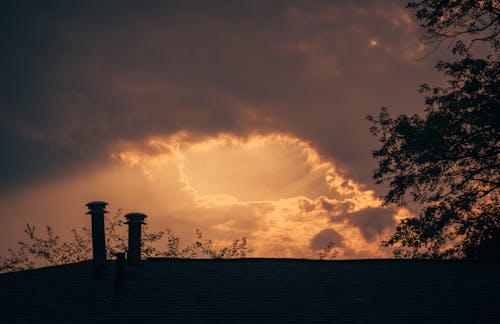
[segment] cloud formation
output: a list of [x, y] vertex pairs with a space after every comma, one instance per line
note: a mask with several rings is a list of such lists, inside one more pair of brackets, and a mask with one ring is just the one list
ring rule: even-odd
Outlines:
[[59, 177], [63, 170], [74, 172], [94, 162], [101, 163], [107, 158], [110, 146], [121, 140], [137, 140], [159, 135], [166, 136], [185, 130], [207, 136], [223, 132], [241, 135], [257, 132], [279, 131], [312, 141], [319, 151], [338, 161], [359, 181], [367, 183], [373, 163], [367, 157], [374, 141], [368, 135], [365, 114], [378, 111], [381, 104], [412, 112], [420, 104], [415, 89], [422, 80], [422, 67], [430, 67], [425, 63], [416, 64], [411, 55], [419, 51], [415, 27], [400, 4], [383, 1], [333, 3], [294, 1], [272, 4], [267, 1], [246, 1], [230, 4], [221, 1], [150, 3], [139, 6], [124, 2], [104, 4], [90, 1], [84, 4], [66, 3], [5, 5], [1, 18], [6, 28], [0, 60], [4, 73], [0, 103], [2, 118], [2, 150], [7, 158], [2, 161], [3, 190], [22, 181]]
[[339, 217], [331, 217], [331, 222], [336, 223], [346, 221], [351, 225], [357, 227], [366, 241], [371, 242], [380, 237], [384, 230], [394, 228], [396, 221], [395, 217], [396, 211], [390, 208], [374, 207], [367, 207], [367, 208], [350, 213], [345, 214]]
[[335, 246], [342, 247], [344, 239], [342, 235], [333, 229], [329, 228], [328, 228], [321, 231], [317, 234], [311, 239], [311, 249], [316, 250], [321, 250], [328, 246], [329, 242], [334, 242]]
[[[323, 159], [307, 142], [283, 134], [243, 137], [224, 135], [202, 139], [187, 133], [180, 133], [170, 137], [150, 139], [144, 142], [123, 142], [116, 146], [112, 158], [115, 162], [89, 174], [76, 176], [63, 181], [37, 187], [0, 198], [1, 205], [9, 205], [12, 226], [20, 227], [19, 220], [26, 219], [39, 225], [55, 222], [61, 229], [89, 225], [82, 202], [99, 198], [108, 201], [113, 212], [120, 208], [127, 212], [140, 211], [149, 215], [148, 222], [153, 231], [169, 227], [185, 239], [193, 238], [195, 228], [199, 228], [208, 236], [215, 238], [219, 244], [228, 244], [236, 237], [246, 235], [257, 257], [317, 257], [317, 250], [324, 248], [329, 241], [334, 241], [340, 252], [339, 257], [346, 258], [375, 249], [378, 243], [365, 235], [379, 226], [370, 221], [360, 221], [355, 212], [381, 205], [373, 191], [367, 190], [338, 171], [333, 163]], [[331, 222], [332, 217], [345, 218], [344, 222]], [[39, 205], [52, 206], [46, 210], [40, 209]], [[372, 255], [384, 256], [376, 251]], [[9, 238], [4, 236], [3, 241], [8, 242]]]
[[[115, 201], [119, 207], [143, 210], [159, 216], [163, 225], [178, 224], [185, 235], [188, 227], [204, 226], [221, 238], [243, 233], [259, 244], [256, 248], [262, 255], [289, 256], [310, 256], [312, 238], [328, 228], [342, 234], [346, 256], [377, 248], [377, 240], [392, 224], [392, 216], [378, 209], [377, 189], [371, 181], [373, 139], [369, 134], [365, 116], [386, 105], [396, 112], [417, 113], [422, 101], [416, 90], [421, 82], [433, 82], [432, 61], [415, 61], [422, 50], [415, 25], [399, 1], [312, 2], [308, 1], [174, 1], [162, 2], [105, 2], [25, 2], [1, 4], [0, 17], [3, 32], [0, 62], [3, 74], [0, 80], [0, 152], [0, 207], [14, 210], [1, 216], [12, 227], [28, 220], [55, 222], [69, 228], [72, 221], [38, 212], [57, 205], [57, 195], [76, 195], [70, 201], [77, 206], [98, 196]], [[60, 207], [80, 213], [65, 203]]]

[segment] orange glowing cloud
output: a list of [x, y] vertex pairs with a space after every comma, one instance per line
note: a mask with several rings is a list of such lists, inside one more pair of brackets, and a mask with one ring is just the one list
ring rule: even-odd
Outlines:
[[[190, 240], [194, 238], [194, 229], [198, 228], [220, 245], [230, 243], [235, 237], [246, 236], [257, 257], [284, 257], [317, 258], [319, 251], [330, 241], [334, 241], [339, 251], [339, 258], [381, 257], [390, 256], [390, 251], [380, 250], [380, 240], [387, 236], [395, 224], [395, 218], [406, 216], [405, 211], [380, 208], [381, 202], [372, 191], [346, 177], [333, 160], [326, 159], [308, 142], [288, 134], [273, 133], [264, 135], [256, 134], [243, 137], [227, 134], [210, 137], [197, 137], [187, 132], [179, 132], [172, 136], [144, 141], [117, 143], [112, 150], [110, 162], [96, 172], [42, 185], [2, 198], [1, 204], [10, 206], [11, 220], [9, 228], [20, 233], [26, 221], [37, 225], [54, 224], [63, 237], [69, 233], [62, 233], [61, 229], [76, 228], [89, 224], [84, 203], [91, 200], [101, 199], [109, 202], [112, 213], [121, 207], [125, 212], [140, 211], [149, 215], [147, 222], [152, 230], [161, 230], [168, 227], [181, 237]], [[53, 206], [49, 209], [43, 209], [39, 206]]]
[[[286, 257], [316, 257], [316, 248], [311, 246], [312, 239], [323, 230], [330, 229], [340, 234], [343, 242], [336, 242], [345, 258], [351, 255], [379, 256], [378, 241], [374, 244], [365, 241], [360, 230], [348, 222], [333, 222], [332, 218], [369, 208], [378, 208], [381, 204], [372, 191], [363, 189], [364, 186], [344, 177], [331, 160], [326, 160], [307, 142], [288, 134], [253, 135], [243, 138], [227, 134], [201, 139], [191, 138], [188, 133], [182, 132], [170, 137], [152, 139], [142, 145], [135, 143], [124, 144], [113, 156], [125, 166], [141, 171], [152, 187], [160, 187], [166, 182], [178, 179], [179, 189], [189, 197], [188, 203], [182, 205], [184, 209], [171, 207], [181, 202], [170, 202], [166, 196], [163, 203], [171, 205], [167, 214], [176, 213], [175, 217], [193, 224], [201, 224], [220, 239], [244, 235], [248, 236], [257, 256]], [[168, 174], [174, 170], [176, 174]]]

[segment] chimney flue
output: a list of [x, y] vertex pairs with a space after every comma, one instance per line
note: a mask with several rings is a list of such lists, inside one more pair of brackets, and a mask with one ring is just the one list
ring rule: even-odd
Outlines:
[[91, 222], [93, 257], [94, 268], [104, 268], [106, 263], [105, 233], [104, 226], [104, 214], [108, 213], [105, 209], [107, 203], [102, 201], [94, 201], [86, 204], [89, 209], [90, 210], [86, 213], [91, 215]]
[[144, 220], [147, 216], [141, 213], [129, 213], [124, 216], [127, 220], [126, 224], [130, 225], [129, 226], [128, 235], [128, 249], [127, 258], [128, 263], [132, 265], [136, 265], [140, 263], [141, 259], [141, 225], [145, 224]]

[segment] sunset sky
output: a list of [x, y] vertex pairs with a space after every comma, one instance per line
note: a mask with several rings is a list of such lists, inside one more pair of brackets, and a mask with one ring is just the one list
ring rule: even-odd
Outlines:
[[380, 207], [384, 187], [375, 185], [370, 177], [376, 164], [370, 154], [378, 143], [370, 134], [366, 114], [377, 114], [382, 106], [388, 106], [392, 114], [423, 112], [423, 96], [417, 92], [420, 83], [441, 84], [441, 77], [432, 69], [441, 52], [426, 55], [428, 49], [420, 41], [420, 30], [402, 1], [270, 1], [173, 1], [131, 3], [123, 1], [53, 1], [3, 2], [0, 6], [1, 43], [0, 142], [1, 151], [0, 168], [0, 256], [21, 238], [25, 222], [40, 226], [51, 223], [59, 235], [67, 238], [70, 229], [90, 225], [85, 204], [95, 199], [109, 202], [108, 211], [144, 212], [151, 230], [169, 227], [184, 240], [193, 239], [195, 227], [223, 246], [238, 236], [247, 236], [254, 257], [314, 257], [331, 240], [339, 249], [339, 258], [374, 258], [391, 256], [390, 250], [380, 248], [380, 241], [393, 231], [398, 219], [408, 216], [409, 210]]

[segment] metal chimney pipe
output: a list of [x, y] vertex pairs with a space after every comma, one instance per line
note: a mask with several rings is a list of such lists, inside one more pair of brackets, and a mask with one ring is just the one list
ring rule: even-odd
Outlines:
[[141, 225], [145, 224], [144, 220], [147, 216], [144, 214], [135, 212], [126, 214], [125, 217], [128, 221], [125, 223], [129, 225], [128, 238], [128, 254], [127, 252], [128, 259], [128, 263], [132, 265], [136, 265], [140, 263], [141, 259]]
[[104, 227], [104, 214], [108, 212], [104, 209], [108, 203], [101, 201], [94, 201], [86, 204], [89, 209], [90, 210], [86, 213], [91, 215], [92, 249], [93, 247], [93, 262], [95, 268], [104, 268], [106, 264], [105, 232]]

